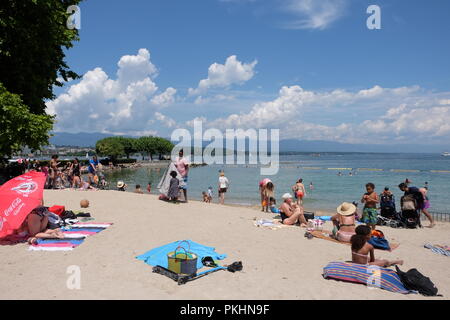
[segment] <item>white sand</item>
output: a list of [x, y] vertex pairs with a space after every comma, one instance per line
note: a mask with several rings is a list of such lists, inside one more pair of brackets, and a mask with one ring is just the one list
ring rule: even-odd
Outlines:
[[[344, 261], [350, 259], [350, 250], [348, 246], [319, 239], [308, 240], [304, 235], [305, 230], [298, 227], [291, 227], [275, 230], [258, 228], [253, 225], [253, 218], [270, 218], [270, 215], [252, 209], [209, 204], [193, 201], [187, 204], [173, 204], [160, 201], [153, 195], [142, 195], [112, 191], [45, 191], [45, 205], [60, 204], [71, 210], [80, 210], [79, 201], [84, 198], [89, 199], [91, 206], [87, 209], [98, 222], [114, 222], [113, 226], [98, 234], [90, 237], [80, 246], [69, 252], [29, 252], [26, 244], [11, 246], [0, 246], [1, 271], [0, 276], [0, 299], [235, 299], [431, 299], [418, 295], [402, 295], [379, 289], [369, 289], [363, 285], [352, 284], [322, 279], [323, 266], [332, 261]], [[181, 239], [190, 239], [202, 244], [215, 247], [217, 252], [229, 254], [224, 263], [242, 260], [245, 270], [234, 274], [226, 271], [220, 271], [181, 286], [164, 276], [152, 273], [152, 268], [134, 257], [153, 248]], [[447, 299], [450, 295], [450, 258], [436, 254], [422, 247], [425, 243], [450, 244], [450, 223], [438, 223], [434, 229], [401, 230], [381, 227], [387, 238], [401, 244], [393, 253], [376, 250], [376, 257], [381, 258], [406, 260], [402, 270], [417, 268], [434, 282], [444, 297], [434, 299]], [[67, 266], [76, 265], [81, 268], [81, 290], [71, 290], [67, 288]], [[325, 227], [331, 228], [329, 221]]]

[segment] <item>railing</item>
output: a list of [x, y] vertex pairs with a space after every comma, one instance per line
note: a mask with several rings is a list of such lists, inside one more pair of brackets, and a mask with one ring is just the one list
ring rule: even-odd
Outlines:
[[[450, 222], [450, 213], [432, 212], [430, 212], [430, 214], [433, 218], [435, 221], [446, 222]], [[427, 219], [425, 215], [423, 214], [421, 214], [421, 219], [423, 220]]]

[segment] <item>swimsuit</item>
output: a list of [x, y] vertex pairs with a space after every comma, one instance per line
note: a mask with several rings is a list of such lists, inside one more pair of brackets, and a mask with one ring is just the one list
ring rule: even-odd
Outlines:
[[367, 208], [367, 207], [363, 209], [363, 213], [361, 221], [364, 223], [369, 224], [377, 224], [378, 218], [378, 213], [376, 208]]
[[366, 258], [367, 260], [366, 264], [368, 264], [370, 259], [369, 256], [369, 254], [360, 254], [356, 252], [353, 252], [352, 250], [352, 254], [362, 257]]
[[351, 232], [343, 231], [339, 230], [338, 232], [337, 230], [337, 240], [343, 242], [350, 242], [352, 236], [356, 234], [355, 232]]

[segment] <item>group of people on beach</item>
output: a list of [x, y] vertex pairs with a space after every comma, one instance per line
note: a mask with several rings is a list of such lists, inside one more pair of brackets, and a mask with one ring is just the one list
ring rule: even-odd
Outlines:
[[[71, 161], [66, 162], [63, 166], [58, 157], [55, 153], [51, 158], [48, 165], [41, 163], [38, 159], [32, 162], [28, 161], [24, 169], [24, 173], [32, 170], [45, 173], [46, 178], [45, 189], [58, 189], [71, 188], [85, 190], [95, 190], [99, 188], [106, 189], [107, 183], [102, 172], [102, 166], [95, 155], [89, 161], [87, 166], [82, 166], [78, 158], [75, 158]], [[86, 179], [82, 176], [83, 171], [87, 171]]]
[[[379, 196], [375, 191], [375, 186], [372, 182], [365, 185], [366, 191], [362, 196], [360, 201], [364, 205], [361, 218], [357, 214], [357, 203], [343, 202], [337, 209], [337, 213], [330, 218], [333, 224], [332, 236], [337, 240], [343, 242], [351, 243], [352, 251], [352, 261], [356, 263], [371, 264], [379, 266], [390, 266], [396, 264], [403, 264], [402, 260], [389, 261], [387, 260], [377, 260], [374, 256], [374, 247], [368, 242], [375, 230], [379, 216], [377, 207], [386, 198], [390, 199], [394, 201], [392, 193], [387, 186]], [[282, 224], [289, 225], [298, 225], [302, 227], [308, 227], [308, 222], [304, 214], [303, 199], [306, 195], [306, 189], [303, 183], [303, 179], [299, 179], [291, 188], [295, 196], [295, 200], [289, 192], [282, 195], [283, 202], [279, 208], [276, 205], [276, 201], [274, 195], [274, 184], [270, 179], [266, 178], [259, 182], [262, 211], [267, 211], [270, 207], [270, 212], [280, 215]], [[418, 188], [410, 185], [411, 181], [406, 178], [405, 182], [400, 183], [398, 187], [405, 194], [402, 198], [402, 203], [409, 196], [414, 199], [414, 209], [417, 213], [418, 219], [420, 224], [420, 211], [430, 220], [430, 228], [435, 225], [432, 217], [427, 210], [430, 206], [429, 200], [427, 196], [428, 188], [428, 184], [422, 188]], [[358, 221], [361, 225], [355, 226]]]

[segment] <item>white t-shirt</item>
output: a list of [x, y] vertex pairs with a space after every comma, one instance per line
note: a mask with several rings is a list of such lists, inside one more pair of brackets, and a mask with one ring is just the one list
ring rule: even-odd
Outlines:
[[226, 177], [222, 176], [220, 177], [219, 178], [219, 187], [222, 188], [227, 188], [229, 183], [228, 179]]

